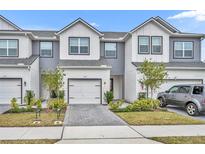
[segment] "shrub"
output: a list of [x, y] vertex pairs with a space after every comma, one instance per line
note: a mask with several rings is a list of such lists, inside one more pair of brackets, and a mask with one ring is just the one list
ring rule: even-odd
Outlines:
[[104, 100], [109, 104], [113, 99], [114, 98], [113, 93], [112, 91], [108, 91], [104, 93]]
[[38, 99], [35, 104], [36, 104], [37, 109], [42, 109], [42, 101], [39, 99]]
[[50, 109], [54, 110], [61, 109], [65, 109], [67, 105], [67, 103], [63, 100], [65, 99], [60, 99], [54, 98], [56, 99], [49, 99], [47, 103], [47, 107]]
[[35, 95], [33, 91], [29, 90], [26, 91], [26, 97], [25, 95], [24, 100], [27, 106], [32, 106], [34, 104], [35, 100]]
[[60, 99], [64, 99], [64, 90], [60, 90], [58, 94], [58, 98]]
[[146, 92], [139, 92], [138, 97], [139, 100], [144, 99], [146, 99]]
[[20, 112], [19, 106], [17, 102], [17, 99], [16, 98], [12, 98], [10, 102], [12, 103], [10, 104], [11, 110], [9, 111], [14, 112]]
[[119, 110], [120, 106], [124, 103], [122, 100], [120, 100], [116, 102], [112, 102], [112, 100], [109, 104], [109, 108], [114, 111]]
[[151, 111], [156, 110], [159, 106], [159, 102], [160, 104], [159, 100], [153, 99], [140, 99], [142, 100], [137, 100], [133, 103], [127, 106], [125, 110], [126, 111]]

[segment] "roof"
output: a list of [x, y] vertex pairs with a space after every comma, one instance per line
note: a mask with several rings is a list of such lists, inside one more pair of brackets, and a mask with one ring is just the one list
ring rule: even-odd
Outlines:
[[102, 59], [98, 60], [60, 60], [59, 62], [59, 66], [98, 66], [107, 65], [107, 63], [105, 59]]
[[157, 20], [156, 18], [152, 17], [148, 19], [136, 27], [131, 30], [130, 33], [132, 33], [136, 31], [140, 28], [147, 24], [148, 23], [152, 21], [159, 25], [169, 32], [172, 32], [172, 29], [169, 29], [167, 25], [166, 28], [163, 23], [162, 25], [162, 22], [157, 21], [160, 19]]
[[19, 64], [30, 65], [40, 56], [33, 55], [28, 58], [17, 58], [19, 57], [13, 58], [0, 58], [0, 65], [18, 65]]
[[177, 28], [173, 26], [169, 23], [160, 17], [158, 16], [154, 18], [154, 19], [165, 27], [169, 29], [171, 31], [175, 33], [176, 32], [180, 32]]
[[24, 30], [27, 31], [32, 32], [35, 36], [42, 37], [52, 37], [57, 36], [55, 34], [57, 31], [52, 30], [54, 31], [50, 30], [51, 31], [47, 30]]
[[[28, 32], [32, 33], [29, 35], [35, 35], [33, 36], [31, 36], [35, 39], [57, 39], [56, 35], [62, 34], [61, 33], [74, 25], [79, 22], [83, 23], [86, 26], [94, 31], [99, 35], [103, 37], [104, 41], [105, 40], [124, 41], [125, 38], [129, 37], [131, 33], [132, 33], [138, 29], [151, 21], [155, 22], [157, 24], [166, 30], [170, 33], [171, 33], [173, 37], [196, 37], [205, 38], [205, 34], [193, 33], [188, 33], [182, 32], [180, 31], [176, 28], [160, 17], [159, 16], [155, 17], [152, 17], [147, 20], [133, 29], [129, 32], [102, 32], [97, 29], [84, 20], [80, 18], [77, 19], [60, 30], [59, 31], [55, 30], [23, 30], [13, 23], [4, 17], [0, 15], [0, 18], [12, 26], [16, 29], [18, 30], [14, 32], [20, 32], [24, 33]], [[13, 29], [9, 31], [1, 31], [1, 33], [14, 33]], [[36, 36], [39, 38], [37, 38], [33, 37]]]
[[128, 33], [126, 32], [101, 32], [105, 35], [102, 36], [107, 39], [110, 38], [111, 38], [115, 39], [122, 38]]
[[80, 22], [81, 23], [85, 25], [89, 28], [96, 32], [98, 35], [103, 35], [101, 32], [94, 27], [84, 20], [80, 18], [77, 19], [63, 28], [56, 33], [58, 36], [60, 34], [74, 25]]
[[1, 15], [0, 14], [0, 18], [13, 27], [17, 30], [21, 31], [23, 30], [12, 22]]
[[[185, 67], [189, 68], [190, 66], [190, 68], [197, 67], [204, 67], [205, 70], [205, 63], [201, 62], [170, 62], [168, 63], [163, 63], [165, 66], [166, 67], [177, 67], [175, 68], [180, 67]], [[132, 62], [133, 65], [137, 67], [138, 67], [143, 63], [141, 62]], [[157, 63], [157, 64], [161, 64], [162, 63]]]

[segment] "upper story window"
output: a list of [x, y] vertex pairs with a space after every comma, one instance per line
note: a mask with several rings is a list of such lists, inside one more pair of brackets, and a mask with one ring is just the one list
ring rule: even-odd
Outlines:
[[149, 42], [149, 36], [139, 36], [138, 39], [138, 53], [141, 54], [149, 54], [149, 44], [150, 40]]
[[5, 57], [14, 57], [18, 56], [18, 40], [0, 40], [0, 56]]
[[160, 36], [152, 36], [151, 39], [151, 46], [152, 54], [162, 54], [162, 43], [163, 45], [162, 41], [162, 37]]
[[51, 42], [40, 42], [40, 57], [52, 57], [53, 55], [53, 50], [52, 52], [53, 48], [53, 43]]
[[105, 57], [108, 58], [116, 58], [117, 56], [117, 43], [105, 43]]
[[90, 39], [87, 37], [70, 37], [69, 40], [69, 54], [78, 55], [85, 55], [89, 54], [90, 44]]
[[174, 42], [174, 58], [193, 58], [193, 42]]

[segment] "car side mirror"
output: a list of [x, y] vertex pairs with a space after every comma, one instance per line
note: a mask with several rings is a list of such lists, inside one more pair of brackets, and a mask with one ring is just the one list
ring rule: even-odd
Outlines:
[[169, 90], [166, 90], [165, 93], [169, 93]]

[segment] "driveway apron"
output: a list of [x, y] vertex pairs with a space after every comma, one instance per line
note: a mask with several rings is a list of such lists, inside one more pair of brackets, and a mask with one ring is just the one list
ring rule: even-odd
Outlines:
[[128, 125], [124, 121], [109, 110], [107, 106], [99, 105], [88, 104], [84, 105], [79, 105], [69, 105], [67, 110], [66, 115], [64, 122], [64, 125], [67, 126], [117, 126]]

